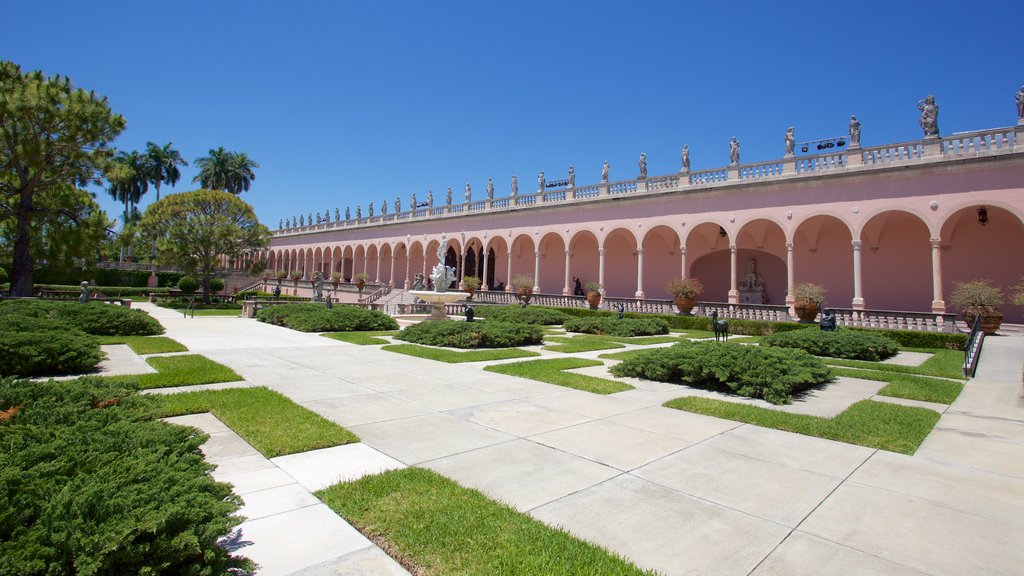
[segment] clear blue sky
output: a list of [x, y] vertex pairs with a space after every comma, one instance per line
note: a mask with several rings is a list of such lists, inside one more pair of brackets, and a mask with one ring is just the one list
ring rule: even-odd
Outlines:
[[[129, 126], [115, 144], [121, 149], [142, 149], [147, 141], [172, 142], [190, 162], [217, 146], [244, 152], [261, 164], [251, 190], [243, 195], [265, 223], [275, 229], [280, 218], [341, 207], [401, 199], [406, 208], [413, 191], [421, 200], [431, 188], [439, 199], [450, 185], [459, 199], [465, 182], [472, 182], [475, 199], [483, 198], [487, 177], [494, 177], [497, 195], [507, 195], [511, 174], [518, 174], [522, 191], [533, 190], [539, 169], [552, 178], [562, 177], [573, 162], [579, 183], [597, 182], [603, 159], [611, 162], [613, 180], [634, 177], [639, 153], [647, 152], [651, 176], [678, 171], [681, 145], [689, 143], [694, 170], [726, 165], [729, 137], [740, 138], [743, 163], [782, 157], [784, 129], [795, 125], [798, 142], [845, 134], [850, 113], [862, 120], [864, 146], [920, 138], [916, 101], [931, 93], [937, 96], [941, 134], [1014, 124], [1014, 93], [1024, 82], [1024, 62], [1018, 24], [1024, 20], [1024, 2], [703, 2], [410, 2], [253, 1], [135, 2], [7, 2], [0, 56], [33, 70], [69, 75], [75, 84], [107, 96]], [[193, 190], [191, 165], [174, 191]], [[118, 206], [101, 194], [103, 206], [116, 215]]]

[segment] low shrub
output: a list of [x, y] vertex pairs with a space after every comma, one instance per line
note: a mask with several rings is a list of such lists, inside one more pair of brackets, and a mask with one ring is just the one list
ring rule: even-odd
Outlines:
[[54, 320], [89, 334], [101, 336], [110, 335], [128, 336], [139, 335], [155, 335], [162, 334], [164, 330], [160, 323], [143, 311], [97, 302], [82, 303], [61, 301], [19, 300], [0, 301], [0, 316], [16, 315]]
[[190, 427], [168, 425], [154, 419], [156, 398], [139, 395], [97, 377], [69, 381], [37, 383], [0, 378], [0, 409], [9, 415], [0, 428], [0, 574], [225, 574], [231, 567], [250, 568], [248, 561], [231, 555], [217, 544], [241, 519], [233, 515], [242, 503], [227, 484], [214, 481], [198, 447], [207, 437]]
[[[104, 297], [115, 298], [122, 298], [143, 297], [154, 295], [169, 294], [171, 288], [167, 287], [157, 288], [96, 285], [89, 288], [91, 294], [100, 295]], [[34, 284], [34, 290], [72, 291], [77, 293], [80, 289], [80, 285], [38, 284]]]
[[57, 321], [9, 314], [0, 320], [0, 376], [30, 376], [76, 374], [88, 372], [96, 366], [103, 357], [98, 339], [79, 330], [65, 326]]
[[395, 320], [384, 313], [353, 306], [338, 306], [328, 309], [322, 304], [304, 303], [273, 305], [260, 311], [256, 317], [260, 321], [304, 332], [374, 331], [397, 330], [399, 326]]
[[394, 338], [419, 344], [459, 348], [501, 348], [540, 344], [543, 340], [543, 331], [538, 325], [530, 324], [503, 322], [491, 320], [470, 323], [451, 320], [422, 321], [404, 329]]
[[181, 277], [178, 281], [177, 286], [179, 290], [184, 293], [194, 293], [199, 287], [199, 282], [195, 278], [186, 275]]
[[476, 309], [476, 316], [502, 322], [511, 322], [542, 325], [560, 325], [569, 319], [568, 315], [556, 309], [530, 306], [526, 307], [514, 306], [481, 306]]
[[848, 359], [876, 361], [891, 357], [899, 352], [899, 345], [891, 339], [874, 332], [841, 330], [833, 332], [828, 332], [814, 328], [778, 333], [765, 337], [761, 342], [761, 346], [801, 349], [813, 355]]
[[212, 294], [218, 293], [224, 290], [225, 286], [224, 280], [220, 278], [212, 278], [209, 282], [209, 289]]
[[952, 350], [965, 350], [968, 338], [968, 334], [958, 333], [928, 332], [904, 330], [882, 330], [866, 328], [847, 328], [852, 331], [859, 331], [880, 334], [895, 341], [901, 346], [909, 348], [940, 348]]
[[564, 326], [565, 330], [570, 332], [627, 337], [667, 334], [669, 330], [669, 323], [662, 318], [651, 317], [647, 318], [624, 318], [620, 320], [616, 318], [572, 318], [565, 321]]
[[832, 374], [821, 360], [801, 350], [747, 346], [740, 344], [708, 342], [682, 342], [667, 348], [644, 351], [610, 368], [612, 374], [619, 377], [628, 376], [718, 390], [726, 390], [744, 396], [764, 399], [774, 404], [787, 404], [793, 394], [832, 380]]
[[[267, 292], [252, 290], [248, 291], [241, 291], [235, 294], [236, 302], [237, 300], [264, 299], [275, 299], [273, 292]], [[311, 298], [307, 297], [282, 294], [276, 298], [276, 299], [284, 301], [296, 301], [309, 302]]]

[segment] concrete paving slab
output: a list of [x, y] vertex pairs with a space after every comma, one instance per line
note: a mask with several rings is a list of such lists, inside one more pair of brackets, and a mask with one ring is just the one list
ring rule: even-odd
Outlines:
[[254, 543], [238, 551], [261, 565], [258, 576], [274, 576], [290, 574], [307, 567], [319, 564], [371, 546], [371, 542], [322, 503], [269, 517], [246, 521], [240, 525], [243, 539]]
[[624, 413], [607, 418], [609, 422], [678, 438], [694, 443], [700, 442], [742, 425], [737, 422], [659, 406], [651, 407]]
[[195, 427], [209, 434], [221, 432], [231, 432], [230, 428], [212, 414], [208, 413], [191, 414], [165, 418], [161, 419], [166, 422], [178, 425]]
[[142, 394], [173, 394], [185, 392], [190, 392], [214, 390], [221, 390], [239, 388], [248, 388], [257, 387], [253, 384], [246, 381], [236, 381], [232, 382], [226, 382], [207, 384], [148, 389], [139, 391]]
[[930, 574], [975, 576], [1017, 574], [1024, 565], [1024, 549], [1019, 544], [1024, 536], [1024, 523], [973, 514], [921, 498], [853, 483], [844, 483], [799, 527], [802, 531], [855, 548], [871, 555], [910, 566]]
[[1014, 443], [1024, 443], [1024, 412], [1021, 413], [1021, 420], [1016, 420], [978, 415], [958, 411], [953, 408], [945, 413], [935, 428], [939, 430], [957, 431], [962, 433], [979, 435]]
[[292, 483], [249, 493], [243, 495], [244, 504], [238, 513], [249, 520], [262, 518], [318, 504], [321, 502], [306, 489], [297, 483]]
[[614, 398], [615, 395], [606, 396], [570, 389], [565, 390], [535, 398], [526, 399], [526, 401], [547, 408], [575, 413], [593, 418], [603, 418], [642, 408], [648, 407], [647, 403], [633, 400]]
[[666, 575], [746, 575], [789, 533], [789, 528], [692, 497], [630, 475], [625, 474], [533, 510], [530, 514], [550, 525], [563, 527], [578, 536], [614, 550], [643, 568], [656, 570]]
[[424, 466], [455, 480], [461, 484], [481, 490], [492, 498], [506, 502], [523, 512], [594, 485], [620, 474], [618, 470], [526, 440], [516, 440], [427, 462]]
[[621, 425], [607, 421], [599, 420], [533, 436], [529, 439], [539, 443], [623, 470], [631, 470], [638, 467], [690, 446], [691, 442], [680, 438]]
[[479, 378], [466, 380], [459, 385], [486, 390], [500, 390], [508, 394], [513, 398], [522, 398], [542, 396], [558, 392], [565, 391], [564, 387], [522, 378], [494, 373], [482, 372]]
[[217, 467], [211, 474], [215, 479], [220, 480], [238, 474], [242, 474], [258, 470], [270, 469], [275, 466], [260, 453], [255, 453], [244, 456], [226, 459], [215, 463]]
[[905, 351], [900, 351], [897, 355], [881, 361], [881, 363], [904, 366], [919, 366], [931, 358], [934, 354], [928, 353]]
[[632, 471], [634, 475], [675, 490], [774, 522], [794, 527], [840, 484], [841, 479], [813, 472], [798, 469], [703, 445], [697, 445]]
[[227, 474], [214, 475], [217, 480], [232, 484], [234, 493], [244, 496], [250, 493], [295, 483], [295, 479], [282, 470], [276, 467], [271, 467], [235, 474], [225, 475]]
[[157, 373], [157, 371], [127, 345], [102, 345], [100, 350], [106, 354], [106, 358], [99, 363], [93, 373], [105, 376]]
[[500, 390], [487, 390], [455, 384], [435, 386], [396, 391], [389, 394], [393, 397], [438, 412], [473, 406], [486, 405], [513, 399], [517, 396]]
[[751, 576], [820, 576], [824, 574], [840, 574], [846, 576], [926, 576], [923, 572], [873, 556], [857, 550], [795, 530], [788, 538], [751, 573]]
[[590, 417], [568, 412], [550, 409], [522, 400], [513, 400], [504, 402], [464, 408], [448, 411], [449, 415], [507, 433], [522, 437], [538, 434], [590, 421]]
[[1024, 446], [1015, 442], [1005, 442], [995, 438], [952, 430], [933, 430], [915, 453], [916, 457], [942, 462], [957, 464], [978, 470], [1011, 476], [1017, 478], [1024, 478]]
[[510, 440], [513, 436], [499, 432], [444, 414], [431, 414], [421, 416], [351, 427], [350, 430], [357, 434], [364, 442], [386, 454], [406, 464], [411, 465]]
[[801, 469], [840, 478], [846, 477], [877, 451], [869, 448], [777, 430], [748, 425], [742, 425], [707, 440], [703, 445]]
[[371, 547], [354, 551], [335, 559], [331, 560], [292, 572], [290, 576], [398, 576], [410, 574], [405, 569], [377, 547]]
[[835, 382], [808, 391], [794, 398], [791, 404], [771, 407], [784, 412], [803, 414], [831, 418], [846, 410], [852, 404], [876, 395], [878, 390], [887, 384], [883, 382], [854, 378], [838, 377]]
[[202, 445], [201, 449], [207, 460], [214, 464], [218, 464], [223, 461], [228, 459], [245, 456], [258, 455], [258, 451], [239, 437], [233, 432], [219, 432], [210, 434], [210, 438]]
[[332, 421], [347, 427], [427, 414], [431, 411], [407, 401], [395, 398], [389, 395], [380, 393], [372, 393], [363, 395], [306, 402], [302, 405]]
[[307, 490], [314, 492], [340, 482], [354, 480], [367, 475], [406, 467], [402, 463], [362, 443], [350, 444], [272, 458], [272, 462], [286, 472]]

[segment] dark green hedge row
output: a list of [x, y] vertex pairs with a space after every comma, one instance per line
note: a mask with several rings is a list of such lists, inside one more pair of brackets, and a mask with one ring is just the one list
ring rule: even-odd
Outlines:
[[[274, 299], [274, 296], [272, 292], [265, 292], [253, 290], [248, 291], [241, 291], [235, 294], [236, 300], [247, 300], [252, 298], [267, 299]], [[309, 302], [310, 298], [306, 297], [289, 295], [283, 293], [276, 299], [283, 301], [298, 301]]]
[[616, 376], [635, 377], [730, 392], [744, 396], [764, 399], [774, 404], [789, 403], [791, 395], [832, 380], [832, 374], [821, 360], [801, 350], [748, 346], [739, 344], [703, 341], [699, 342], [683, 342], [670, 347], [645, 351], [614, 366], [609, 370]]
[[596, 318], [571, 318], [565, 321], [564, 327], [567, 332], [571, 332], [625, 337], [646, 336], [665, 334], [669, 333], [669, 324], [664, 319], [655, 317], [637, 318], [624, 318], [620, 320], [614, 317], [598, 317]]
[[86, 373], [93, 369], [103, 357], [98, 338], [54, 320], [9, 314], [0, 317], [0, 376], [42, 376]]
[[[83, 281], [88, 281], [103, 286], [126, 287], [146, 287], [151, 273], [147, 271], [101, 269], [84, 269], [75, 268], [67, 270], [61, 270], [46, 268], [36, 268], [33, 272], [33, 282], [37, 284], [78, 285]], [[163, 287], [171, 287], [176, 286], [178, 279], [184, 274], [179, 272], [157, 272], [158, 286]]]
[[[147, 288], [112, 286], [96, 285], [98, 286], [89, 286], [90, 294], [101, 294], [107, 297], [114, 298], [126, 298], [165, 294], [169, 294], [171, 287], [153, 288]], [[34, 288], [37, 289], [64, 291], [72, 291], [76, 292], [80, 291], [80, 285], [38, 284], [34, 284]]]
[[354, 306], [335, 306], [328, 310], [324, 304], [304, 303], [274, 305], [262, 310], [256, 315], [259, 321], [281, 326], [304, 332], [372, 331], [385, 330], [397, 330], [399, 326], [394, 319], [383, 313]]
[[19, 299], [0, 302], [0, 316], [15, 315], [53, 320], [93, 335], [155, 335], [164, 333], [163, 327], [153, 318], [143, 311], [99, 302], [91, 302], [84, 304], [76, 302]]
[[806, 329], [774, 334], [766, 337], [761, 341], [761, 346], [801, 349], [813, 355], [849, 359], [876, 361], [891, 357], [899, 353], [899, 346], [897, 342], [876, 332], [843, 330], [832, 332], [825, 332], [816, 327]]
[[184, 574], [201, 575], [226, 574], [231, 567], [250, 568], [246, 560], [232, 556], [217, 544], [241, 519], [234, 516], [241, 502], [228, 485], [214, 481], [208, 473], [212, 466], [204, 462], [199, 447], [206, 437], [192, 428], [169, 425], [155, 420], [154, 398], [135, 394], [97, 377], [70, 381], [37, 383], [0, 378], [0, 411], [7, 411], [0, 425], [0, 574], [38, 575], [57, 574]]
[[864, 328], [850, 328], [842, 327], [841, 330], [863, 331], [880, 334], [893, 340], [903, 347], [916, 348], [942, 348], [954, 350], [965, 350], [969, 335], [961, 333], [946, 333], [898, 330], [883, 330]]
[[405, 328], [395, 337], [402, 340], [419, 344], [459, 348], [501, 348], [541, 344], [543, 340], [543, 331], [538, 325], [532, 324], [503, 322], [491, 320], [471, 323], [451, 320], [428, 320]]
[[524, 308], [514, 304], [513, 306], [482, 306], [475, 308], [476, 316], [497, 321], [544, 325], [560, 325], [570, 317], [562, 311], [551, 308], [529, 306]]

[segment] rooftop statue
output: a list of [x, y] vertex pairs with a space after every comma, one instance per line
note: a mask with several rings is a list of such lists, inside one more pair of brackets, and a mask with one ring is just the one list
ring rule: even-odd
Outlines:
[[541, 171], [538, 175], [538, 192], [543, 192], [545, 187], [545, 175], [543, 171]]
[[1016, 106], [1018, 118], [1018, 125], [1024, 124], [1024, 86], [1022, 86], [1020, 90], [1015, 94], [1016, 102]]
[[[399, 197], [396, 197], [394, 206], [395, 208], [395, 213], [398, 214], [401, 212], [401, 201]], [[413, 206], [414, 208], [414, 203]]]
[[415, 192], [414, 191], [411, 195], [410, 208], [414, 213], [417, 208], [417, 197]]
[[345, 219], [346, 223], [350, 221], [351, 217], [350, 207], [346, 207], [345, 215]]
[[362, 219], [361, 206], [357, 205], [356, 214], [356, 219], [357, 221]]
[[793, 156], [795, 147], [795, 140], [794, 127], [790, 127], [786, 129], [785, 140], [785, 156]]
[[851, 115], [851, 119], [849, 125], [849, 134], [851, 142], [850, 146], [855, 147], [860, 145], [861, 128], [861, 124], [855, 115]]
[[511, 196], [515, 197], [518, 193], [518, 185], [517, 176], [513, 174], [512, 178], [511, 187]]
[[446, 198], [446, 204], [447, 206], [451, 206], [452, 202], [452, 191], [450, 185], [447, 189]]
[[603, 164], [601, 176], [601, 182], [606, 184], [609, 180], [610, 165], [606, 159]]
[[639, 169], [639, 174], [638, 179], [642, 180], [646, 179], [648, 174], [647, 167], [647, 158], [645, 153], [641, 153], [638, 163]]
[[298, 227], [298, 225], [295, 217], [293, 215], [292, 220], [292, 228]]
[[486, 186], [486, 190], [487, 200], [493, 200], [494, 194], [494, 189], [493, 178], [489, 178]]
[[469, 182], [467, 182], [465, 186], [465, 202], [470, 204], [471, 200], [471, 187]]
[[322, 223], [322, 217], [318, 211], [316, 214], [316, 222], [318, 225]]
[[307, 223], [308, 225], [312, 226], [314, 221], [312, 213], [309, 213]]
[[283, 220], [279, 220], [279, 230], [283, 229]]
[[305, 226], [305, 220], [303, 215], [300, 215], [299, 218], [299, 226]]
[[428, 195], [427, 200], [428, 204], [428, 208], [432, 208], [433, 207], [434, 199], [433, 197], [432, 190], [428, 190]]
[[337, 221], [335, 222], [340, 221], [340, 213], [338, 208], [336, 207], [334, 210], [334, 220]]
[[740, 158], [740, 146], [736, 137], [734, 135], [730, 142], [730, 162], [733, 166], [739, 164]]
[[920, 116], [919, 123], [924, 133], [925, 137], [939, 137], [938, 118], [939, 108], [933, 95], [929, 95], [923, 100], [918, 102], [918, 107], [920, 111]]
[[373, 218], [374, 214], [374, 206], [372, 201], [371, 201], [368, 206], [368, 218]]
[[387, 214], [387, 208], [388, 204], [386, 200], [385, 200], [381, 202], [381, 215], [384, 216]]
[[688, 145], [684, 145], [681, 152], [681, 156], [682, 172], [690, 172], [690, 163], [689, 150]]
[[570, 163], [568, 175], [569, 173], [569, 187], [575, 187], [575, 175], [574, 166]]

